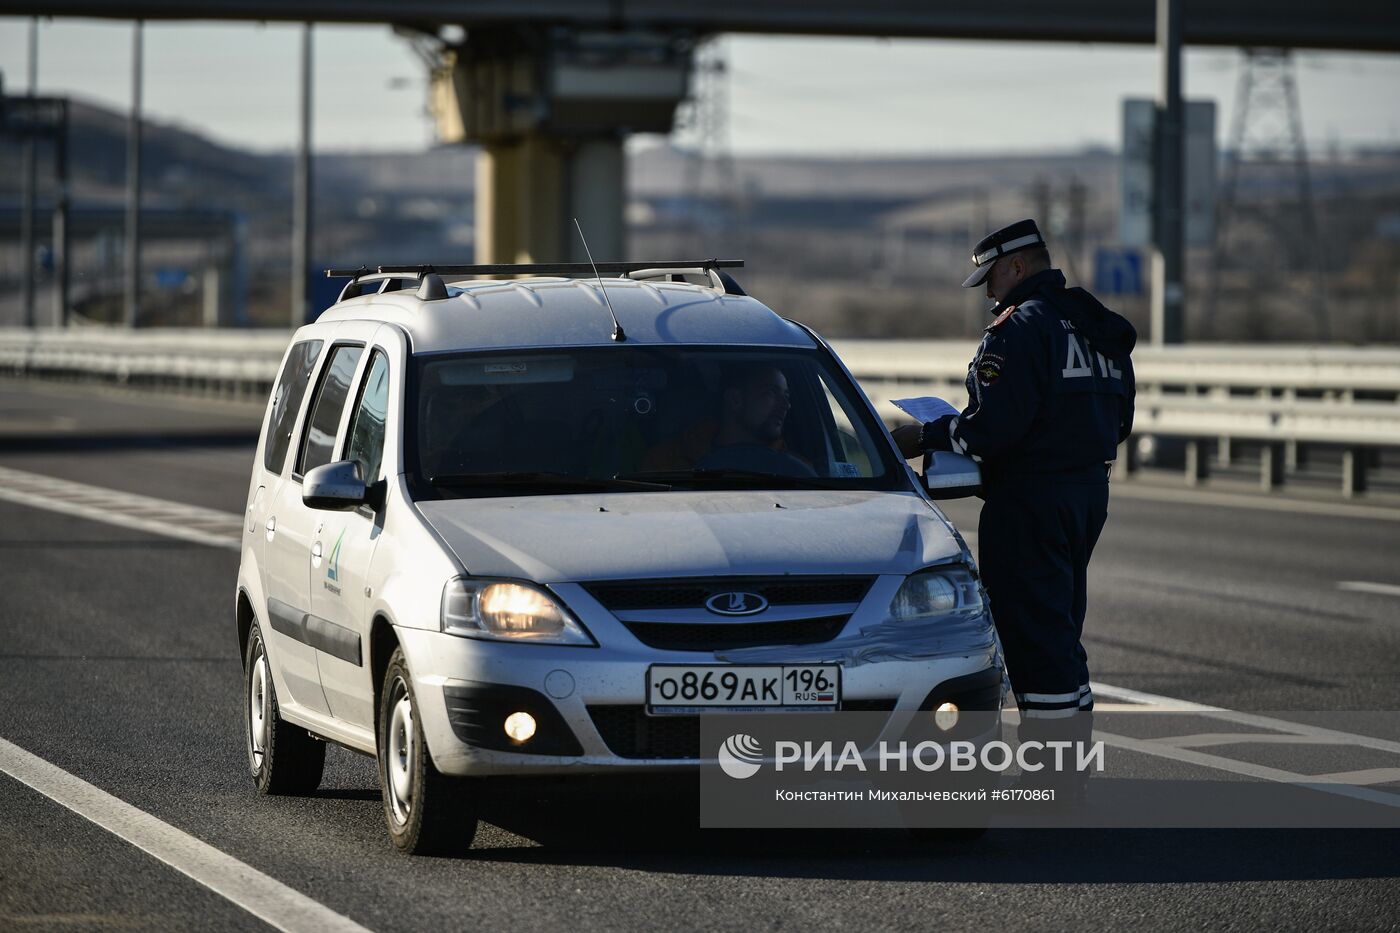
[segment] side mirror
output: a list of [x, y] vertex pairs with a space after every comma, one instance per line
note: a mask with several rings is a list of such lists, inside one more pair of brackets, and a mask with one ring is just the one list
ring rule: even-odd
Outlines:
[[948, 499], [961, 498], [977, 495], [981, 489], [980, 465], [970, 457], [966, 455], [940, 451], [926, 455], [924, 468], [921, 478], [924, 487], [933, 499]]
[[303, 479], [302, 500], [307, 507], [322, 510], [347, 511], [353, 510], [366, 503], [369, 489], [359, 474], [359, 465], [354, 461], [338, 461], [319, 466], [307, 472]]

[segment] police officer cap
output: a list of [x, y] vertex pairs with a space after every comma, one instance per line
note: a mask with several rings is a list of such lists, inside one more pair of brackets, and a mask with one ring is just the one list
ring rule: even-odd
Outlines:
[[963, 283], [963, 287], [975, 287], [983, 283], [995, 261], [1002, 256], [1026, 249], [1045, 246], [1045, 242], [1033, 219], [1026, 219], [1012, 224], [990, 234], [977, 244], [973, 252], [973, 261], [977, 268]]

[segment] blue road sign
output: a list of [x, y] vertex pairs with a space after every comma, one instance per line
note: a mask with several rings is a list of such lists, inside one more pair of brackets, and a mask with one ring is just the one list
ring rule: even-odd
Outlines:
[[1094, 291], [1098, 293], [1124, 295], [1143, 295], [1146, 288], [1141, 254], [1135, 249], [1098, 248], [1095, 254]]
[[163, 267], [155, 270], [154, 277], [155, 283], [158, 288], [172, 290], [184, 288], [189, 281], [190, 275], [187, 269], [172, 267]]

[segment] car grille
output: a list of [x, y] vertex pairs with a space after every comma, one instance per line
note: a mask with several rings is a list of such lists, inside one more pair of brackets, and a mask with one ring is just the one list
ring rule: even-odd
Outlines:
[[[643, 705], [599, 705], [587, 707], [593, 722], [608, 748], [617, 756], [629, 759], [658, 759], [671, 760], [700, 758], [700, 717], [695, 715], [648, 716]], [[843, 700], [841, 709], [845, 711], [891, 712], [897, 702], [894, 698]]]
[[596, 582], [584, 584], [585, 590], [610, 611], [686, 608], [702, 608], [707, 600], [716, 594], [734, 591], [757, 593], [774, 606], [813, 604], [854, 604], [862, 601], [875, 580], [875, 576], [781, 576], [777, 577], [734, 577], [688, 578]]
[[661, 649], [681, 651], [714, 651], [766, 645], [799, 645], [825, 642], [835, 638], [849, 618], [848, 614], [824, 617], [770, 622], [685, 623], [637, 622], [624, 622], [627, 628], [644, 644]]

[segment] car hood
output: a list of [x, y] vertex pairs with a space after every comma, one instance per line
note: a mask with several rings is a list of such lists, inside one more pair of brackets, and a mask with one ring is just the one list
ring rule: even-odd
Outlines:
[[799, 573], [906, 573], [957, 557], [963, 549], [951, 526], [926, 501], [914, 494], [889, 492], [804, 490], [775, 492], [725, 491], [608, 494], [461, 499], [419, 502], [420, 511], [472, 575], [521, 578], [543, 583], [651, 577]]

